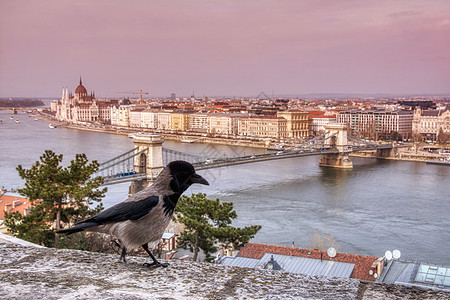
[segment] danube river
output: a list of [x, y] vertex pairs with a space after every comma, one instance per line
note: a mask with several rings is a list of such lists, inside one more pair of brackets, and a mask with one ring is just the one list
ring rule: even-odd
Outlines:
[[[422, 163], [353, 158], [354, 166], [353, 170], [341, 170], [318, 167], [318, 156], [270, 161], [199, 171], [210, 182], [210, 186], [194, 185], [186, 193], [206, 193], [210, 198], [233, 202], [238, 215], [234, 225], [241, 226], [256, 224], [263, 226], [252, 242], [288, 246], [306, 247], [314, 231], [331, 234], [339, 244], [339, 252], [376, 256], [383, 256], [386, 250], [400, 249], [403, 259], [450, 265], [450, 167], [429, 165]], [[64, 155], [65, 164], [78, 153], [86, 153], [90, 160], [105, 161], [129, 150], [134, 146], [128, 136], [83, 131], [63, 128], [50, 129], [46, 123], [20, 112], [14, 116], [8, 111], [0, 111], [0, 137], [0, 186], [7, 188], [18, 188], [23, 184], [15, 169], [20, 163], [28, 169], [47, 148]], [[191, 153], [210, 153], [232, 155], [248, 155], [266, 151], [252, 148], [166, 142], [165, 147]], [[126, 198], [129, 184], [110, 185], [103, 206], [108, 207]]]

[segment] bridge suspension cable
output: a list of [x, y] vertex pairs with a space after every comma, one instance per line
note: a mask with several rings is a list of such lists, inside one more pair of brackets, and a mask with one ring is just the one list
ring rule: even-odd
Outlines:
[[329, 134], [329, 131], [326, 132], [306, 142], [290, 148], [283, 150], [283, 152], [292, 152], [298, 150], [304, 149], [308, 149], [319, 144], [323, 143], [324, 141], [329, 139], [337, 135], [337, 133], [334, 134], [330, 136], [326, 137], [327, 134]]
[[120, 172], [133, 171], [134, 167], [134, 157], [144, 153], [148, 152], [148, 148], [137, 152], [138, 147], [135, 148], [124, 153], [100, 164], [99, 169], [93, 176], [101, 176], [106, 178], [109, 177], [114, 176]]
[[206, 161], [209, 157], [192, 154], [186, 153], [171, 149], [163, 147], [163, 163], [165, 167], [170, 161], [177, 160], [183, 160], [187, 161], [191, 163], [197, 163]]
[[365, 140], [361, 139], [358, 138], [348, 134], [347, 137], [350, 140], [357, 143], [361, 143], [367, 145], [373, 146], [377, 146], [377, 144], [371, 143]]

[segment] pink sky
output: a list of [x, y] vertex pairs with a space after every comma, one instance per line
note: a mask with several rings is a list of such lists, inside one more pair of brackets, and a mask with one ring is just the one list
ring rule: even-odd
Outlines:
[[268, 0], [213, 1], [75, 0], [58, 1], [42, 0], [0, 0], [0, 97], [58, 97], [65, 85], [73, 92], [81, 75], [88, 91], [95, 90], [97, 97], [123, 97], [113, 92], [143, 90], [151, 92], [149, 96], [168, 96], [173, 92], [180, 96], [190, 96], [193, 90], [197, 96], [257, 96], [262, 90], [269, 94], [346, 93], [388, 93], [397, 94], [450, 93], [450, 0], [327, 1], [323, 0], [298, 1]]

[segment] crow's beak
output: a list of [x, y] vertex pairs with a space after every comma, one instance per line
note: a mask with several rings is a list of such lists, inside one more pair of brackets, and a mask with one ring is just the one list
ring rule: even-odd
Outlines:
[[205, 185], [209, 185], [208, 181], [201, 176], [195, 173], [191, 176], [191, 182], [193, 183], [197, 183]]

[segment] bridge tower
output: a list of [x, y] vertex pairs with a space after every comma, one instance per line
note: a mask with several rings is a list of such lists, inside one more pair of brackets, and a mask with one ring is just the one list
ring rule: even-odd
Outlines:
[[140, 154], [135, 156], [133, 165], [134, 169], [137, 173], [147, 173], [146, 179], [133, 181], [129, 189], [129, 194], [133, 194], [149, 186], [161, 171], [163, 168], [163, 160], [162, 145], [164, 141], [159, 135], [145, 134], [138, 133], [138, 134], [133, 135], [132, 139], [135, 146], [135, 153], [143, 152]]
[[[347, 132], [347, 126], [344, 124], [329, 124], [325, 126], [325, 129], [328, 133], [325, 138], [329, 138], [324, 141], [324, 146], [327, 147], [338, 150], [339, 153], [335, 154], [324, 154], [321, 158], [319, 162], [320, 166], [349, 169], [354, 167], [352, 163], [348, 156], [350, 150], [348, 145]], [[330, 138], [328, 137], [333, 136]]]

